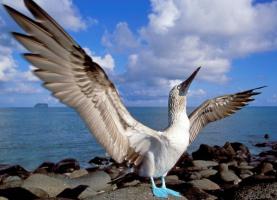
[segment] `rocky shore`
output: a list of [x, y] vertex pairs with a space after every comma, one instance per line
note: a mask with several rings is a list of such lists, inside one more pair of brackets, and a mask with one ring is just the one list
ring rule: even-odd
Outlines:
[[[180, 198], [169, 197], [168, 199], [180, 199], [199, 200], [205, 199], [209, 200], [220, 199], [244, 200], [261, 199], [272, 200], [277, 199], [277, 142], [271, 142], [259, 143], [254, 146], [261, 148], [261, 152], [257, 155], [251, 155], [248, 148], [244, 145], [240, 143], [227, 143], [223, 146], [211, 146], [203, 144], [198, 149], [190, 155], [186, 153], [182, 156], [176, 165], [170, 172], [166, 178], [167, 186], [180, 192], [184, 196]], [[151, 192], [149, 181], [147, 178], [142, 178], [132, 174], [121, 180], [114, 183], [111, 181], [116, 177], [126, 168], [124, 164], [116, 164], [112, 159], [108, 158], [97, 157], [90, 160], [91, 168], [81, 168], [78, 162], [74, 159], [64, 159], [57, 163], [47, 162], [41, 164], [38, 168], [33, 171], [28, 171], [18, 165], [10, 165], [0, 164], [0, 200], [5, 200], [60, 199], [79, 199], [84, 200], [97, 199], [130, 199], [134, 200], [149, 199], [155, 199]]]

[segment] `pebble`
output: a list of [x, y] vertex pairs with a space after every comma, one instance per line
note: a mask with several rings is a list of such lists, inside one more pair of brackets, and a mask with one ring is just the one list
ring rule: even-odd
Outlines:
[[220, 189], [219, 185], [213, 182], [208, 179], [203, 179], [199, 180], [193, 180], [188, 183], [192, 184], [195, 188], [196, 187], [203, 190], [216, 190]]

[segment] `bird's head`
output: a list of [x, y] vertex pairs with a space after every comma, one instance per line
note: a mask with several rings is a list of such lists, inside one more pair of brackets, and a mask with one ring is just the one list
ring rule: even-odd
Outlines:
[[189, 87], [197, 74], [201, 67], [198, 67], [186, 80], [179, 84], [174, 86], [170, 92], [169, 97], [169, 108], [176, 109], [180, 109], [186, 106], [186, 96], [188, 92]]

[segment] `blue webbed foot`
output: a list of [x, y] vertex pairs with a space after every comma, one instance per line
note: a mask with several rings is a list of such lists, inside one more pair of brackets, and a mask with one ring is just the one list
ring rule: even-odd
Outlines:
[[153, 186], [152, 191], [155, 197], [162, 198], [167, 198], [168, 196], [167, 189], [165, 188], [154, 187]]
[[181, 194], [178, 192], [168, 188], [163, 188], [166, 190], [167, 194], [178, 197], [181, 197]]

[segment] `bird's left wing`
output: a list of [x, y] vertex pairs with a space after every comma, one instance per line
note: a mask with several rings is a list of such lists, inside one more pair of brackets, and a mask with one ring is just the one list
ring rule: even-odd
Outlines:
[[196, 137], [203, 127], [207, 125], [208, 123], [216, 121], [226, 117], [229, 116], [248, 104], [248, 102], [255, 100], [252, 98], [255, 94], [256, 95], [260, 94], [260, 92], [255, 92], [255, 90], [263, 88], [264, 87], [261, 87], [257, 88], [241, 92], [235, 94], [220, 96], [210, 100], [205, 101], [204, 103], [197, 108], [189, 115], [190, 125], [190, 143], [192, 143]]
[[[115, 87], [102, 68], [89, 57], [85, 52], [47, 13], [31, 0], [25, 0], [25, 5], [36, 19], [33, 20], [8, 6], [4, 5], [8, 12], [13, 18], [29, 35], [25, 35], [20, 33], [13, 33], [14, 37], [32, 53], [23, 54], [25, 58], [38, 68], [33, 72], [44, 82], [44, 86], [51, 91], [54, 96], [64, 103], [75, 109], [85, 121], [90, 130], [107, 151], [116, 161], [121, 162], [125, 159], [138, 164], [141, 159], [143, 152], [147, 150], [144, 146], [149, 146], [145, 138], [150, 137], [151, 140], [160, 140], [155, 131], [145, 126], [134, 119], [129, 113], [123, 104]], [[138, 148], [138, 142], [141, 144]]]

